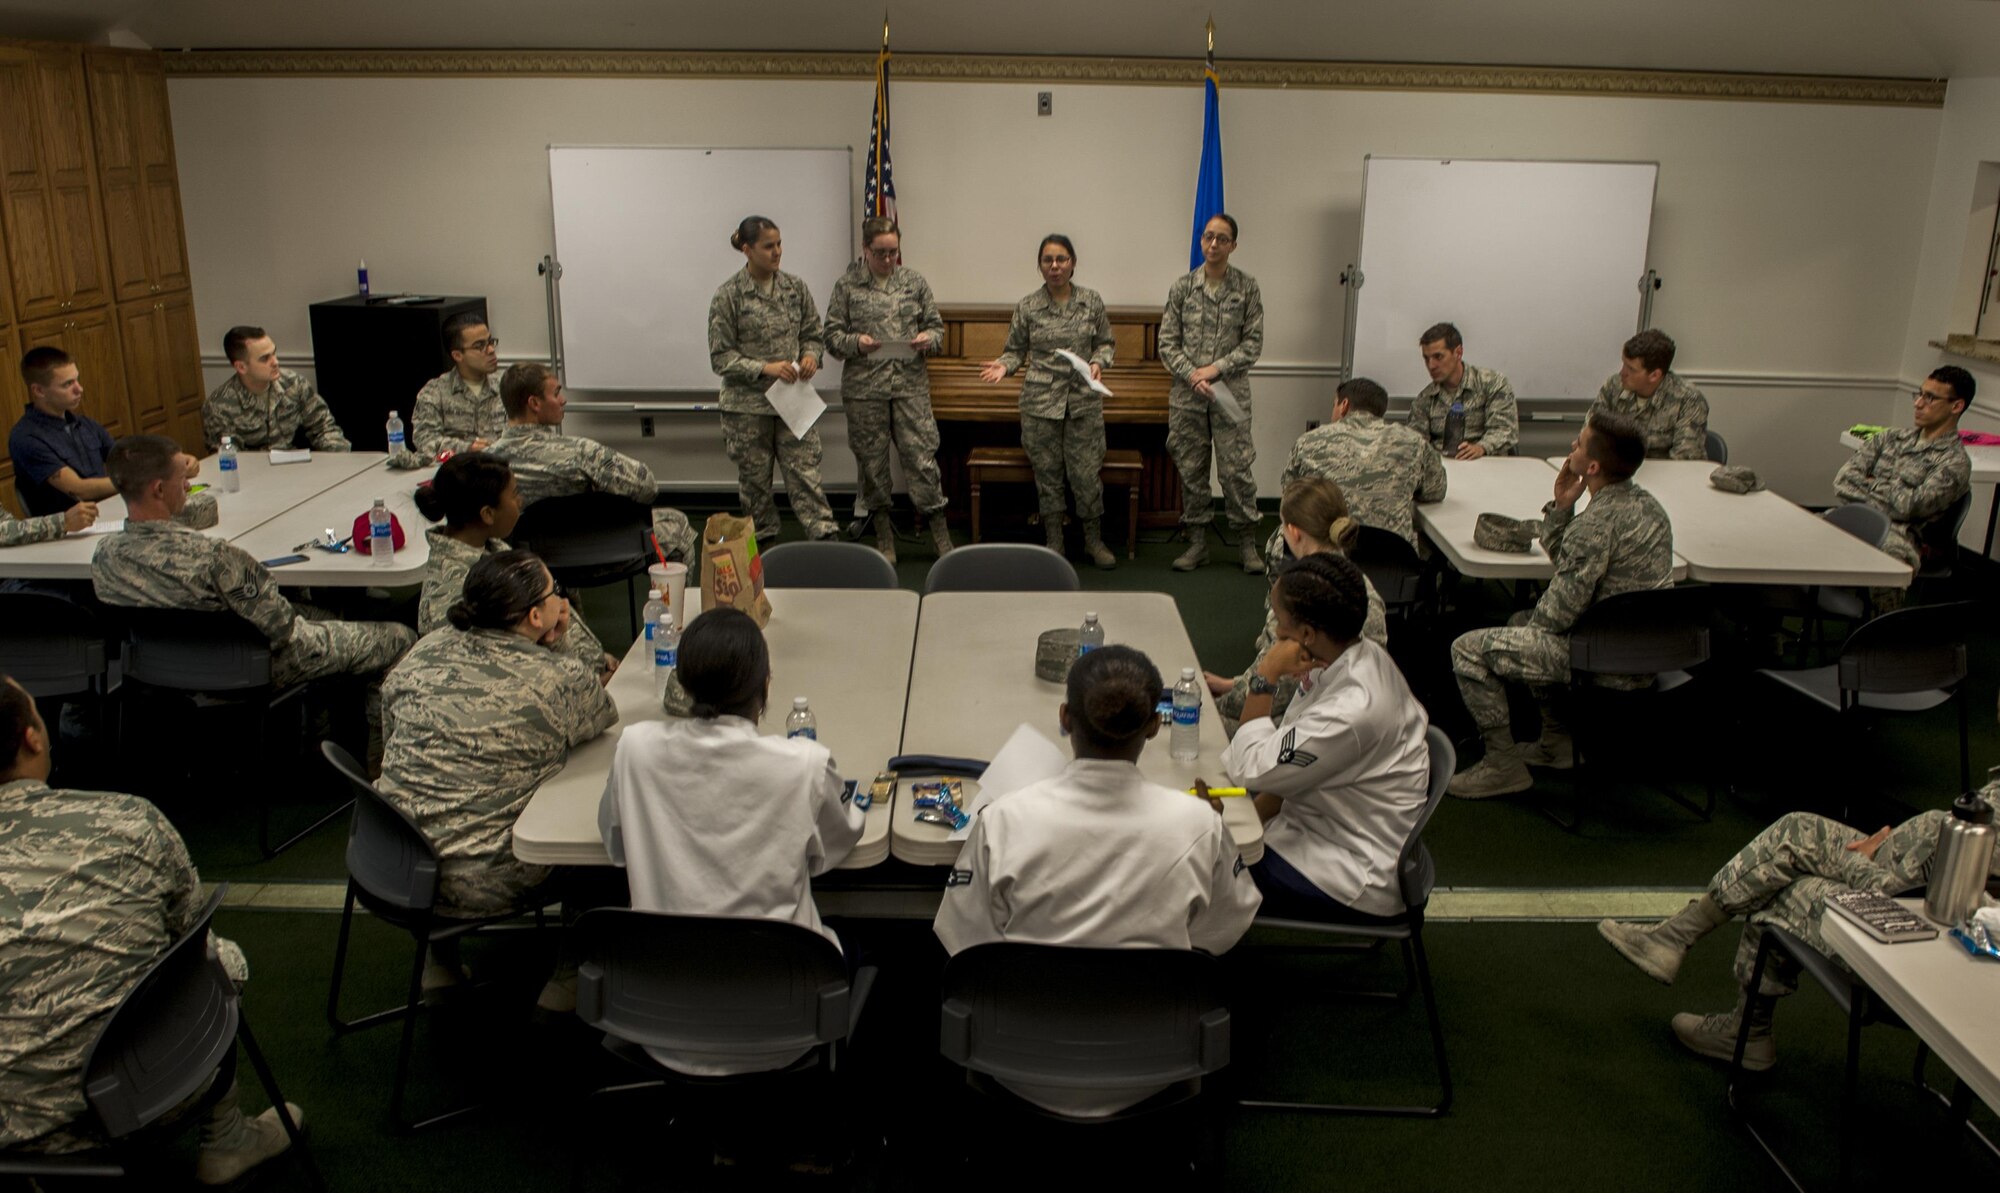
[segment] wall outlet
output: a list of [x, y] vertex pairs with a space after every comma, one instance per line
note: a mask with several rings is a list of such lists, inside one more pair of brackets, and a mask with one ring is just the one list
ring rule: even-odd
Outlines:
[[1037, 116], [1052, 116], [1052, 92], [1042, 91], [1037, 94]]
[[641, 438], [651, 438], [655, 436], [655, 428], [653, 416], [642, 416], [640, 423]]

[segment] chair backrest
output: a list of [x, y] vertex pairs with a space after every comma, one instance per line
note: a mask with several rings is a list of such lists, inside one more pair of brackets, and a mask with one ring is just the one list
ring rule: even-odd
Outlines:
[[1230, 1059], [1230, 1021], [1217, 959], [1192, 950], [1144, 948], [1086, 948], [1003, 942], [977, 945], [953, 956], [944, 968], [939, 1050], [950, 1061], [994, 1078], [1071, 1089], [1111, 1089], [1179, 1082], [1220, 1070]]
[[1707, 585], [1693, 584], [1620, 594], [1597, 602], [1580, 617], [1569, 635], [1570, 664], [1573, 671], [1609, 675], [1640, 675], [1683, 670], [1705, 663], [1710, 656], [1713, 597]]
[[1962, 601], [1943, 604], [1908, 607], [1880, 615], [1855, 629], [1842, 647], [1837, 663], [1838, 684], [1844, 692], [1892, 694], [1953, 687], [1967, 677], [1967, 620], [1974, 615], [1975, 602]]
[[84, 1088], [86, 1099], [109, 1138], [122, 1138], [154, 1122], [195, 1093], [214, 1074], [233, 1045], [240, 1013], [235, 985], [208, 951], [209, 924], [228, 886], [224, 883], [212, 893], [193, 924], [124, 996], [85, 1057]]
[[1705, 455], [1708, 460], [1719, 465], [1727, 465], [1729, 457], [1728, 446], [1723, 436], [1712, 430], [1707, 430], [1705, 438]]
[[208, 693], [246, 691], [268, 687], [271, 683], [271, 645], [260, 630], [234, 613], [124, 607], [112, 611], [125, 630], [120, 660], [124, 677], [153, 687]]
[[552, 571], [565, 568], [592, 568], [642, 561], [651, 555], [651, 548], [645, 537], [651, 526], [651, 507], [611, 493], [591, 492], [536, 501], [523, 512], [509, 541], [511, 545], [534, 551]]
[[407, 814], [384, 799], [366, 777], [356, 760], [339, 745], [329, 741], [321, 743], [322, 754], [346, 782], [354, 799], [345, 863], [352, 881], [369, 896], [372, 904], [410, 912], [427, 912], [434, 907], [440, 867], [439, 855]]
[[1869, 545], [1879, 549], [1885, 540], [1891, 525], [1889, 518], [1880, 510], [1872, 506], [1859, 503], [1848, 503], [1828, 510], [1822, 515], [1823, 519]]
[[578, 960], [577, 1013], [581, 1020], [629, 1043], [695, 1053], [775, 1052], [806, 1049], [845, 1038], [849, 1027], [850, 985], [840, 950], [821, 934], [791, 922], [740, 917], [681, 916], [649, 911], [603, 908], [584, 913], [571, 930]]
[[50, 593], [0, 592], [0, 672], [12, 677], [32, 696], [40, 698], [66, 695], [86, 691], [107, 672], [106, 628], [92, 610], [81, 604]]
[[1362, 525], [1354, 549], [1347, 555], [1379, 592], [1385, 604], [1391, 607], [1413, 605], [1420, 596], [1424, 565], [1408, 540], [1396, 533], [1379, 527]]
[[1060, 554], [1043, 546], [1027, 544], [974, 544], [958, 547], [938, 560], [927, 574], [924, 592], [975, 591], [1077, 591], [1081, 587], [1074, 568]]
[[1969, 488], [1944, 513], [1920, 524], [1917, 537], [1927, 565], [1934, 565], [1931, 556], [1943, 556], [1939, 563], [1948, 563], [1955, 554], [1960, 534], [1969, 512], [1972, 496]]
[[794, 587], [844, 589], [894, 589], [900, 585], [895, 567], [875, 548], [860, 543], [829, 541], [782, 543], [761, 553], [765, 587]]
[[1399, 888], [1406, 908], [1414, 914], [1422, 911], [1433, 888], [1435, 876], [1434, 862], [1423, 842], [1423, 835], [1429, 822], [1441, 804], [1456, 767], [1456, 753], [1450, 737], [1434, 723], [1428, 727], [1425, 738], [1429, 763], [1429, 773], [1426, 802], [1399, 854], [1398, 869]]

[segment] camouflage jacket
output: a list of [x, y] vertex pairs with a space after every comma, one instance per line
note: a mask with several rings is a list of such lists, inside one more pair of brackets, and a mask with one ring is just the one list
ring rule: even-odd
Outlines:
[[1542, 542], [1554, 565], [1554, 573], [1532, 613], [1528, 624], [1555, 634], [1567, 634], [1585, 611], [1600, 600], [1623, 593], [1671, 586], [1673, 569], [1672, 534], [1668, 516], [1655, 498], [1632, 480], [1608, 484], [1594, 493], [1582, 515], [1549, 502], [1545, 507]]
[[826, 351], [816, 304], [803, 280], [782, 270], [774, 275], [768, 296], [758, 289], [745, 266], [718, 288], [709, 307], [708, 338], [712, 369], [723, 380], [719, 401], [723, 412], [768, 415], [776, 414], [764, 395], [775, 379], [761, 373], [766, 362], [795, 361], [808, 354], [823, 363]]
[[292, 639], [297, 612], [268, 570], [241, 548], [169, 521], [128, 521], [123, 532], [106, 536], [96, 547], [92, 561], [92, 581], [97, 597], [108, 605], [236, 613], [260, 630], [276, 649]]
[[0, 508], [0, 548], [57, 540], [64, 536], [64, 524], [65, 514], [60, 513], [36, 516], [25, 519], [16, 518], [10, 511]]
[[[483, 552], [448, 536], [439, 528], [426, 531], [429, 553], [421, 594], [417, 629], [421, 636], [449, 626], [449, 609], [462, 595], [466, 577], [471, 567], [485, 555], [508, 550], [508, 545], [500, 539], [490, 539]], [[585, 664], [600, 676], [607, 670], [604, 649], [579, 612], [573, 609], [569, 627], [557, 646], [560, 652]]]
[[397, 461], [404, 466], [427, 466], [446, 450], [455, 453], [466, 451], [476, 438], [492, 442], [505, 430], [508, 421], [501, 398], [497, 376], [488, 376], [479, 390], [474, 391], [455, 367], [426, 383], [416, 396], [408, 430], [410, 451], [416, 458], [415, 462]]
[[564, 435], [558, 426], [510, 423], [488, 449], [488, 453], [510, 464], [524, 508], [544, 499], [598, 491], [615, 494], [650, 506], [658, 496], [658, 485], [648, 465], [588, 438]]
[[1864, 442], [1838, 472], [1834, 481], [1835, 494], [1844, 501], [1866, 504], [1886, 514], [1899, 530], [1914, 538], [1947, 513], [1955, 503], [1971, 490], [1971, 461], [1957, 433], [1947, 433], [1927, 441], [1912, 427], [1897, 427], [1880, 432]]
[[1022, 415], [1056, 419], [1065, 418], [1073, 408], [1101, 407], [1101, 398], [1056, 350], [1065, 348], [1087, 362], [1108, 368], [1113, 363], [1115, 343], [1104, 304], [1096, 291], [1074, 284], [1069, 302], [1057, 304], [1044, 286], [1023, 298], [1014, 309], [1005, 347], [998, 360], [1009, 375], [1026, 367], [1018, 405]]
[[1350, 411], [1345, 418], [1310, 430], [1298, 440], [1282, 477], [1282, 485], [1306, 477], [1328, 478], [1340, 486], [1353, 517], [1362, 524], [1393, 531], [1421, 550], [1413, 509], [1416, 503], [1442, 501], [1448, 484], [1442, 460], [1421, 435], [1407, 426], [1389, 423], [1375, 415]]
[[615, 705], [589, 668], [509, 630], [462, 630], [446, 627], [422, 638], [389, 673], [381, 688], [385, 756], [379, 786], [385, 798], [409, 815], [442, 857], [439, 900], [455, 914], [496, 914], [513, 908], [518, 894], [547, 878], [548, 868], [520, 862], [512, 853], [512, 826], [536, 790], [565, 765], [570, 749], [601, 734], [618, 720]]
[[1440, 383], [1432, 382], [1412, 400], [1410, 425], [1426, 437], [1433, 447], [1443, 451], [1446, 420], [1454, 400], [1464, 403], [1464, 440], [1481, 444], [1489, 455], [1513, 455], [1520, 439], [1517, 400], [1506, 377], [1496, 371], [1465, 364], [1460, 390], [1448, 393]]
[[1158, 352], [1171, 378], [1169, 405], [1206, 408], [1208, 400], [1196, 394], [1187, 378], [1197, 368], [1215, 364], [1233, 397], [1248, 411], [1251, 399], [1249, 370], [1261, 356], [1264, 334], [1264, 317], [1260, 289], [1254, 277], [1231, 265], [1226, 272], [1218, 291], [1211, 295], [1205, 283], [1205, 269], [1198, 268], [1174, 281], [1167, 295], [1158, 332]]
[[1667, 372], [1655, 393], [1649, 399], [1625, 389], [1617, 375], [1610, 377], [1601, 388], [1590, 412], [1604, 408], [1637, 419], [1645, 434], [1647, 457], [1702, 461], [1707, 458], [1706, 442], [1708, 403], [1700, 390], [1671, 372]]
[[201, 411], [205, 442], [209, 450], [217, 450], [224, 435], [232, 436], [240, 449], [290, 448], [302, 446], [321, 451], [348, 451], [351, 447], [325, 401], [316, 391], [312, 383], [294, 371], [281, 369], [278, 378], [260, 394], [253, 394], [239, 376], [232, 375], [207, 396]]
[[[844, 363], [841, 392], [844, 401], [929, 397], [928, 372], [924, 357], [939, 351], [945, 328], [927, 281], [915, 271], [900, 265], [884, 279], [875, 279], [864, 262], [855, 262], [836, 283], [830, 297], [825, 324], [825, 340], [828, 351]], [[928, 349], [909, 359], [887, 359], [860, 351], [859, 336], [865, 333], [885, 342], [906, 342], [924, 331], [932, 335]]]

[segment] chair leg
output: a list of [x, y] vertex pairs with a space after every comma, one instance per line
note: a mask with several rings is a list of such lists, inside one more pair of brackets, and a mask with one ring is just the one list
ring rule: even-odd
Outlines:
[[306, 1170], [315, 1188], [324, 1191], [327, 1186], [304, 1140], [301, 1130], [291, 1115], [274, 1075], [254, 1038], [247, 1016], [243, 1013], [239, 1004], [237, 1036], [275, 1110], [280, 1123], [290, 1140], [292, 1151]]
[[1138, 529], [1140, 505], [1140, 486], [1135, 478], [1128, 486], [1128, 561], [1136, 559], [1136, 549], [1138, 538]]
[[354, 1026], [339, 1018], [339, 999], [354, 913], [355, 889], [351, 877], [347, 889], [344, 909], [337, 937], [336, 954], [333, 965], [326, 1011], [328, 1022], [336, 1035]]
[[405, 1117], [405, 1099], [414, 1047], [415, 1031], [421, 1005], [421, 980], [426, 961], [428, 932], [421, 926], [412, 932], [415, 943], [415, 956], [411, 972], [391, 1100], [392, 1121], [398, 1129], [405, 1132], [415, 1132], [456, 1119], [480, 1109], [483, 1103], [475, 1102], [420, 1119], [412, 1120]]
[[1739, 1087], [1746, 1073], [1743, 1062], [1749, 1036], [1750, 1016], [1749, 999], [1760, 997], [1761, 984], [1773, 946], [1773, 937], [1767, 933], [1762, 938], [1745, 995], [1745, 1002], [1731, 1061], [1727, 1069], [1725, 1099], [1729, 1108], [1736, 1116], [1740, 1124], [1793, 1188], [1800, 1193], [1805, 1193], [1804, 1186], [1750, 1119], [1739, 1095]]
[[979, 477], [975, 473], [970, 482], [969, 504], [970, 534], [972, 543], [976, 544], [981, 542], [982, 485]]
[[1847, 1035], [1847, 1049], [1839, 1114], [1838, 1185], [1843, 1189], [1849, 1187], [1852, 1169], [1854, 1135], [1858, 1129], [1856, 1104], [1859, 1079], [1861, 1033], [1867, 1010], [1868, 996], [1857, 989], [1850, 1001]]

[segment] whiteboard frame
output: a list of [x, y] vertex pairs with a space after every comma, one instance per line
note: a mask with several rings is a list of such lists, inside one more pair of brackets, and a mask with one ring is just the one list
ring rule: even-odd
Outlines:
[[[1650, 166], [1653, 170], [1651, 193], [1648, 198], [1645, 241], [1639, 274], [1633, 279], [1634, 331], [1643, 330], [1650, 324], [1650, 296], [1647, 291], [1657, 276], [1650, 266], [1651, 234], [1658, 201], [1660, 161], [1636, 159], [1525, 158], [1376, 154], [1363, 154], [1363, 176], [1355, 261], [1341, 277], [1346, 297], [1342, 331], [1343, 341], [1340, 376], [1343, 383], [1356, 375], [1356, 358], [1359, 344], [1360, 302], [1367, 283], [1363, 263], [1367, 230], [1368, 170], [1374, 161], [1501, 164], [1609, 166]], [[1517, 392], [1519, 399], [1549, 399], [1575, 396]], [[1391, 393], [1390, 397], [1415, 397], [1414, 391], [1406, 396]]]

